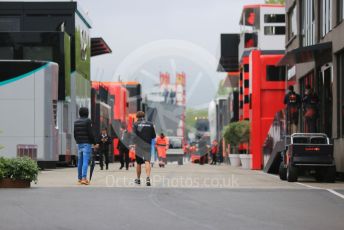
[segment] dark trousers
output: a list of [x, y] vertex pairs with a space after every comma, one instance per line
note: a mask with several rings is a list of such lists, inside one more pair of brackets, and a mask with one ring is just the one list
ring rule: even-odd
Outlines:
[[212, 160], [211, 164], [216, 164], [217, 160], [217, 154], [215, 153], [216, 154], [212, 154]]
[[103, 168], [104, 164], [104, 159], [105, 161], [106, 169], [108, 169], [109, 159], [109, 155], [108, 151], [107, 151], [101, 150], [103, 151], [100, 151], [99, 155], [100, 159], [99, 160], [101, 169]]
[[124, 164], [125, 162], [125, 166], [128, 170], [129, 164], [129, 160], [130, 162], [129, 155], [129, 151], [120, 151], [119, 155], [119, 159], [121, 164], [121, 167], [124, 167]]
[[308, 133], [316, 133], [317, 131], [316, 127], [317, 123], [317, 121], [316, 117], [306, 117], [305, 120], [306, 120], [307, 128]]

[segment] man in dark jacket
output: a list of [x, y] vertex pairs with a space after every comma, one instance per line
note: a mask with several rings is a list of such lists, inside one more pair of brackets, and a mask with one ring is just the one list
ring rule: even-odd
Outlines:
[[305, 95], [302, 100], [304, 113], [304, 117], [306, 124], [308, 133], [316, 133], [317, 131], [317, 122], [319, 110], [319, 99], [316, 93], [314, 93], [310, 85], [307, 85], [305, 89]]
[[[88, 185], [90, 183], [87, 179], [87, 173], [88, 165], [91, 154], [92, 144], [96, 144], [92, 127], [92, 121], [88, 117], [89, 112], [87, 107], [81, 107], [79, 110], [79, 114], [80, 118], [74, 122], [74, 137], [78, 147], [78, 179], [80, 184]], [[98, 147], [97, 145], [94, 147]]]
[[104, 160], [105, 159], [106, 170], [108, 170], [109, 160], [109, 146], [112, 142], [110, 137], [108, 136], [106, 128], [102, 129], [101, 133], [98, 139], [100, 159], [100, 166], [101, 170], [103, 170]]
[[144, 119], [145, 115], [144, 111], [138, 111], [136, 115], [138, 120], [135, 122], [133, 127], [132, 142], [135, 146], [136, 161], [137, 165], [136, 170], [137, 174], [137, 178], [135, 181], [136, 184], [140, 184], [141, 168], [141, 164], [145, 164], [147, 178], [146, 181], [146, 185], [149, 186], [151, 185], [150, 181], [151, 163], [150, 165], [151, 155], [151, 147], [152, 139], [156, 139], [156, 134], [155, 129], [153, 123], [149, 122]]
[[288, 88], [289, 92], [285, 95], [284, 102], [285, 106], [286, 104], [287, 123], [288, 133], [291, 134], [297, 132], [298, 121], [299, 117], [299, 111], [301, 107], [301, 98], [299, 94], [297, 94], [294, 90], [294, 88], [291, 84]]
[[118, 146], [119, 154], [119, 159], [121, 164], [120, 169], [120, 170], [124, 167], [124, 163], [125, 161], [125, 166], [127, 171], [129, 167], [129, 155], [130, 135], [128, 131], [127, 132], [127, 127], [125, 123], [124, 122], [121, 126], [121, 132], [119, 138]]

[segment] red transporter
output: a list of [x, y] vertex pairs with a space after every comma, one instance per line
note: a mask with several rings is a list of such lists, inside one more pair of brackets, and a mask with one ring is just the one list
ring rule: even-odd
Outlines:
[[[108, 125], [103, 125], [102, 127], [112, 126], [111, 134], [115, 136], [119, 136], [121, 123], [127, 124], [128, 131], [131, 132], [132, 130], [133, 124], [136, 120], [136, 112], [141, 109], [141, 86], [139, 82], [92, 82], [92, 86], [93, 90], [98, 92], [100, 98], [105, 92], [99, 92], [104, 90], [109, 95], [109, 98], [102, 101], [104, 105], [110, 110], [111, 117], [105, 119], [108, 123]], [[113, 153], [115, 156], [119, 156], [118, 145], [118, 138], [113, 138]], [[98, 123], [98, 132], [102, 123], [102, 115], [97, 121]], [[98, 97], [93, 97], [95, 105], [98, 100], [97, 98]], [[96, 118], [97, 113], [94, 109]], [[96, 106], [91, 105], [96, 109]]]
[[[120, 124], [123, 123], [127, 124], [127, 129], [131, 133], [133, 125], [136, 120], [136, 112], [141, 110], [141, 83], [134, 81], [128, 82], [103, 82], [108, 88], [110, 94], [114, 96], [113, 115], [113, 120], [112, 125], [116, 134], [118, 135], [120, 131]], [[117, 146], [118, 146], [118, 139], [114, 138], [113, 142], [114, 148], [114, 156], [120, 155]]]
[[[128, 118], [127, 109], [127, 91], [124, 86], [120, 83], [116, 82], [103, 82], [104, 85], [108, 88], [109, 92], [109, 94], [113, 96], [114, 100], [113, 105], [110, 105], [112, 108], [113, 115], [111, 125], [112, 123], [113, 130], [117, 135], [119, 134], [120, 126], [121, 123], [127, 123], [127, 116]], [[114, 138], [113, 141], [113, 146], [114, 152], [112, 153], [116, 156], [120, 155], [117, 147], [118, 143], [118, 138]]]
[[252, 155], [252, 169], [261, 169], [263, 165], [263, 156], [262, 147], [272, 123], [276, 113], [284, 108], [283, 100], [285, 92], [285, 68], [275, 66], [283, 56], [283, 54], [271, 54], [263, 55], [261, 51], [257, 50], [253, 50], [250, 55], [250, 64], [252, 65], [250, 73], [250, 88], [251, 98], [250, 103], [251, 107], [250, 114], [251, 127], [250, 148], [250, 152]]
[[111, 96], [108, 92], [108, 88], [100, 82], [92, 82], [91, 99], [91, 117], [93, 124], [93, 126], [95, 133], [99, 134], [102, 129], [104, 128], [108, 130], [109, 133], [111, 131], [110, 127], [111, 123], [111, 106], [108, 105], [108, 101], [110, 100]]
[[284, 108], [283, 100], [285, 92], [285, 68], [277, 67], [276, 64], [282, 57], [284, 53], [285, 35], [285, 9], [283, 5], [271, 4], [244, 5], [240, 21], [241, 30], [238, 56], [240, 69], [239, 96], [240, 105], [239, 114], [239, 120], [249, 120], [251, 124], [251, 136], [249, 144], [241, 144], [239, 150], [243, 152], [249, 151], [252, 156], [252, 169], [261, 169], [263, 165], [263, 145], [269, 130], [276, 113]]

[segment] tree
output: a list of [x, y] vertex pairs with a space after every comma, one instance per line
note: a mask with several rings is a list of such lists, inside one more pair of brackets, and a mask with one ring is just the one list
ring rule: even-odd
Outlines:
[[208, 118], [208, 109], [206, 108], [202, 109], [198, 109], [188, 108], [186, 111], [186, 117], [185, 122], [186, 128], [190, 131], [195, 127], [196, 119], [197, 118], [203, 117]]
[[245, 120], [237, 122], [233, 122], [226, 126], [224, 132], [223, 136], [226, 142], [230, 144], [233, 151], [231, 152], [236, 153], [237, 151], [238, 145], [242, 143], [247, 143], [249, 142], [250, 134], [250, 122], [246, 120]]
[[284, 5], [285, 4], [285, 0], [265, 0], [265, 3], [268, 4], [283, 4]]

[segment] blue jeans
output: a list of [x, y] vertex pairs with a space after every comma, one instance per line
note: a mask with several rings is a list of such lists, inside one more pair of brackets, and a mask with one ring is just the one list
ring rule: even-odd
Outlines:
[[87, 175], [88, 165], [91, 153], [91, 144], [78, 144], [78, 178], [79, 180], [87, 178]]

